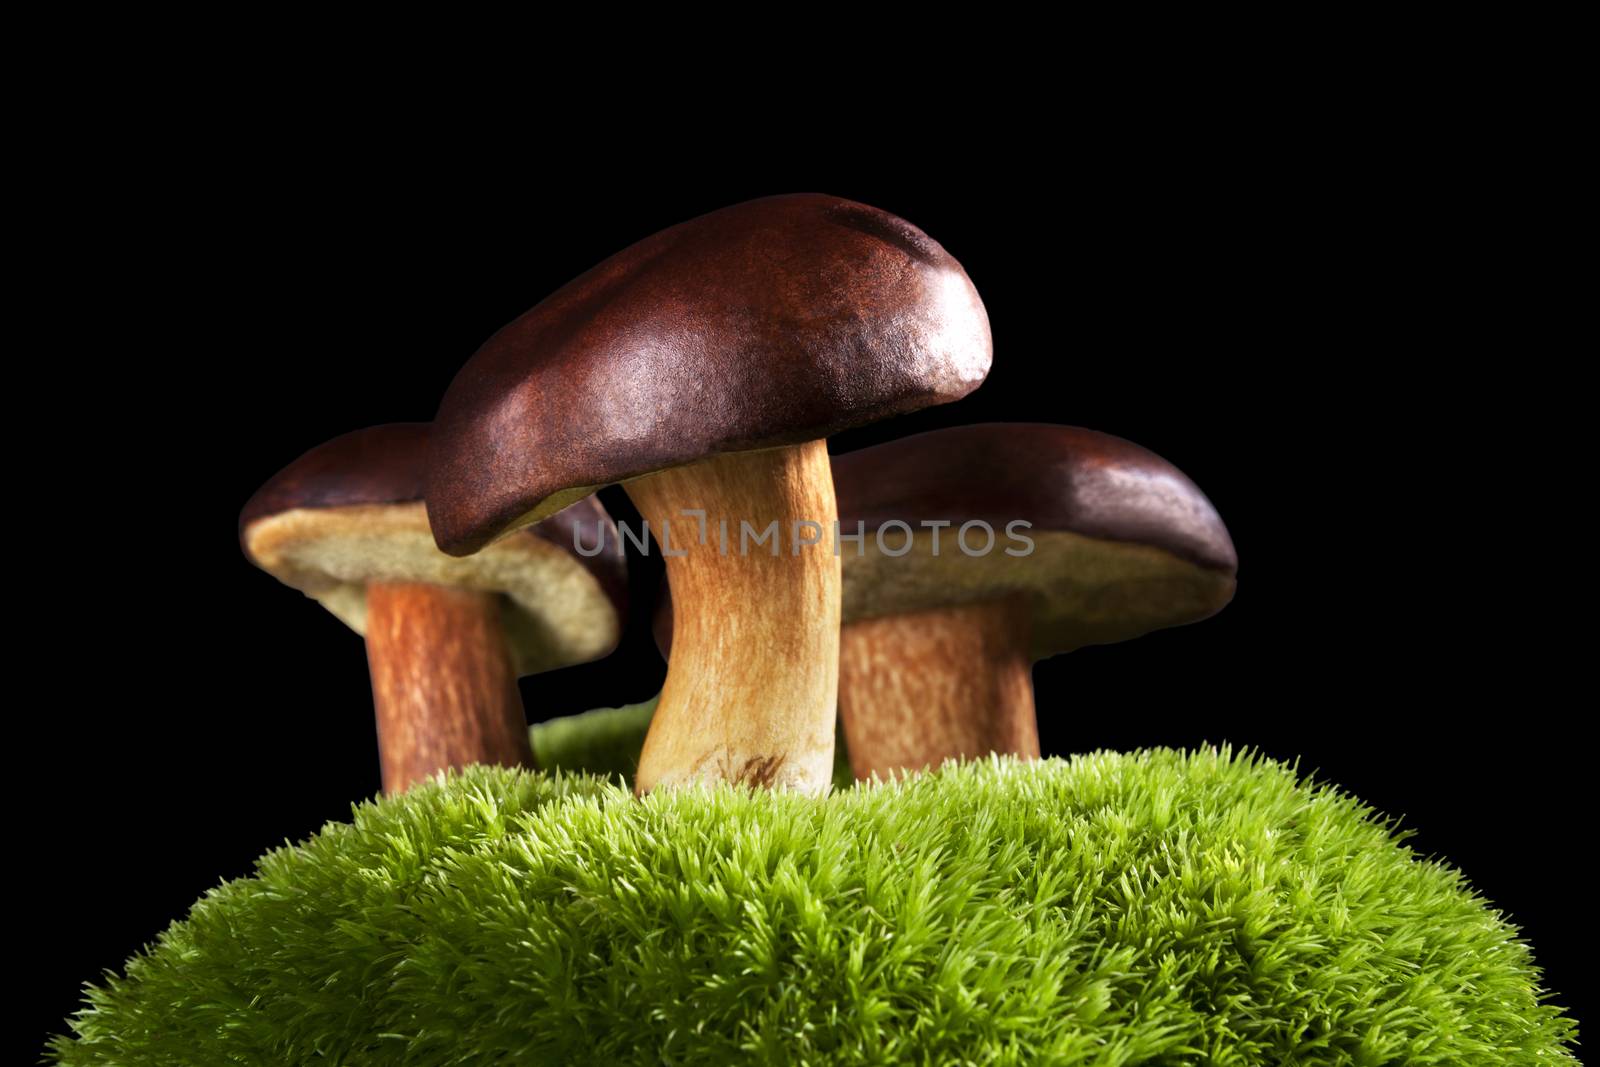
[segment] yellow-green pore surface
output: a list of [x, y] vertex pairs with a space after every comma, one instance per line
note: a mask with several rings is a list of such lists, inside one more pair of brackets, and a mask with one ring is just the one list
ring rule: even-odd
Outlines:
[[1024, 763], [996, 758], [893, 785], [857, 788], [823, 799], [730, 789], [663, 792], [641, 801], [597, 778], [481, 769], [356, 809], [352, 824], [331, 824], [304, 844], [266, 854], [256, 875], [214, 889], [118, 977], [101, 984], [54, 1051], [65, 1063], [558, 1063], [1520, 1064], [1570, 1062], [1571, 1023], [1541, 1000], [1527, 949], [1451, 868], [1417, 858], [1358, 801], [1298, 780], [1294, 770], [1245, 754], [1159, 751]]

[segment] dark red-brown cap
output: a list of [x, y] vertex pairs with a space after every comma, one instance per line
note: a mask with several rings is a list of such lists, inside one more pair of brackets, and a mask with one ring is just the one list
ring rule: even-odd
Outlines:
[[991, 338], [983, 304], [959, 263], [915, 226], [878, 209], [827, 195], [799, 194], [745, 202], [664, 230], [600, 263], [497, 333], [466, 364], [447, 391], [436, 418], [427, 489], [429, 515], [438, 544], [448, 553], [465, 554], [602, 486], [719, 454], [803, 443], [864, 423], [960, 398], [981, 384], [991, 364]]
[[616, 646], [626, 608], [626, 571], [622, 547], [613, 522], [597, 498], [590, 496], [469, 560], [442, 555], [434, 545], [422, 501], [424, 465], [428, 448], [428, 423], [381, 425], [343, 435], [309, 451], [266, 482], [245, 505], [238, 523], [242, 548], [253, 563], [315, 599], [357, 632], [365, 632], [367, 583], [374, 581], [423, 582], [503, 594], [505, 628], [519, 674], [531, 674], [601, 657]]
[[[1124, 439], [1082, 428], [1041, 424], [982, 424], [923, 433], [832, 458], [842, 534], [866, 533], [862, 542], [841, 541], [845, 622], [1008, 595], [1026, 596], [1033, 605], [1033, 652], [1040, 658], [1086, 645], [1121, 641], [1156, 629], [1201, 620], [1224, 607], [1234, 592], [1237, 558], [1229, 534], [1212, 504], [1191, 480], [1161, 457]], [[992, 544], [981, 525], [970, 528], [964, 550], [959, 531], [965, 523], [984, 523], [994, 534]], [[932, 554], [933, 530], [922, 524], [939, 522], [940, 555]]]

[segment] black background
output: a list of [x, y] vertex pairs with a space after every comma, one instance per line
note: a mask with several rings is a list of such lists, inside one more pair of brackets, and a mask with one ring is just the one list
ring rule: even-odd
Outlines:
[[[42, 717], [42, 745], [70, 761], [37, 766], [38, 924], [49, 933], [31, 1026], [55, 1031], [87, 978], [119, 964], [219, 879], [244, 875], [263, 848], [307, 835], [379, 786], [362, 642], [323, 610], [246, 564], [234, 540], [237, 510], [258, 484], [309, 446], [357, 426], [429, 418], [455, 370], [489, 334], [581, 270], [660, 227], [758, 194], [815, 189], [870, 202], [916, 222], [964, 263], [987, 304], [996, 343], [992, 376], [967, 400], [839, 436], [834, 452], [941, 426], [992, 420], [1079, 424], [1127, 437], [1172, 460], [1206, 491], [1231, 529], [1241, 561], [1237, 599], [1214, 620], [1041, 663], [1034, 673], [1046, 751], [1228, 742], [1292, 760], [1404, 821], [1421, 853], [1446, 857], [1526, 931], [1555, 989], [1573, 991], [1582, 965], [1573, 856], [1581, 767], [1559, 703], [1529, 689], [1513, 645], [1537, 626], [1505, 615], [1494, 598], [1516, 575], [1478, 522], [1479, 488], [1460, 489], [1461, 452], [1440, 370], [1459, 339], [1437, 321], [1477, 314], [1436, 291], [1456, 247], [1431, 181], [1407, 178], [1385, 146], [1337, 158], [1264, 129], [1231, 136], [1201, 124], [1131, 138], [1064, 165], [1066, 145], [990, 146], [963, 159], [898, 156], [890, 138], [868, 153], [816, 145], [777, 165], [667, 161], [653, 154], [604, 162], [548, 148], [537, 164], [509, 166], [499, 143], [444, 161], [423, 147], [376, 153], [334, 131], [216, 142], [144, 204], [136, 266], [99, 287], [140, 286], [143, 313], [105, 360], [98, 407], [91, 505], [107, 521], [77, 535], [113, 561], [74, 585], [73, 629], [55, 631], [94, 655], [66, 676], [79, 699]], [[607, 661], [522, 681], [528, 713], [537, 719], [650, 697], [665, 673], [646, 626], [660, 561], [633, 559], [634, 616], [623, 647]], [[614, 488], [602, 496], [618, 519], [636, 515]]]

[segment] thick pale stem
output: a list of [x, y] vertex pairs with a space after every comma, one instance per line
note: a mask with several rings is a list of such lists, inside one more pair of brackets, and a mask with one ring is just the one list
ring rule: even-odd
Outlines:
[[[722, 456], [640, 478], [624, 486], [637, 507], [663, 550], [674, 606], [673, 635], [668, 673], [641, 756], [636, 785], [638, 792], [700, 780], [722, 780], [821, 793], [830, 783], [837, 690], [841, 566], [833, 544], [836, 506], [826, 445], [820, 441], [799, 446]], [[703, 528], [698, 515], [683, 515], [685, 508], [705, 511]], [[755, 542], [775, 522], [771, 538]]]
[[370, 583], [367, 590], [366, 642], [375, 706], [384, 792], [397, 793], [439, 770], [476, 763], [533, 767], [527, 726], [495, 595], [418, 583]]
[[937, 767], [946, 759], [968, 759], [994, 752], [1036, 759], [1040, 752], [1032, 689], [1028, 605], [1019, 597], [853, 622], [841, 634], [840, 713], [853, 772], [858, 779]]

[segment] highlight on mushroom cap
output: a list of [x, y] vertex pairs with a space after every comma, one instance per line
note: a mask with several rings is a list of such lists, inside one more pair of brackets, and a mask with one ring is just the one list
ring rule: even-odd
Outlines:
[[720, 454], [797, 444], [890, 416], [961, 398], [983, 382], [993, 353], [982, 301], [958, 262], [915, 226], [878, 209], [818, 193], [763, 198], [716, 211], [650, 236], [587, 271], [494, 335], [465, 365], [446, 392], [436, 417], [427, 498], [434, 533], [445, 552], [466, 553], [599, 487]]

